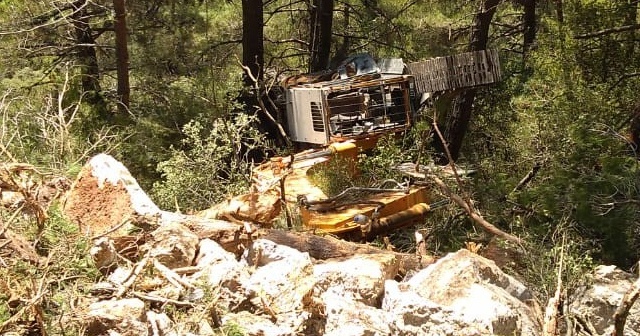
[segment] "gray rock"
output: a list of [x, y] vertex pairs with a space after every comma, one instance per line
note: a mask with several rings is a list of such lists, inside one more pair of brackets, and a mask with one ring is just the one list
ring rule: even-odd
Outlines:
[[145, 320], [145, 305], [143, 301], [134, 298], [132, 299], [127, 299], [104, 301], [95, 302], [89, 306], [85, 321], [88, 331], [92, 334], [99, 334], [109, 329], [120, 329], [127, 325], [134, 326]]
[[[470, 330], [472, 335], [476, 332], [501, 334], [534, 336], [541, 334], [541, 325], [538, 319], [541, 312], [526, 304], [532, 297], [530, 291], [518, 281], [503, 272], [491, 261], [466, 250], [460, 250], [441, 259], [415, 275], [405, 283], [401, 284], [404, 294], [417, 300], [410, 292], [451, 312], [441, 316], [444, 324]], [[401, 304], [406, 301], [393, 299], [393, 292], [397, 294], [391, 282], [386, 282], [384, 308], [398, 315], [397, 310], [405, 306], [394, 307], [394, 300]], [[418, 317], [428, 313], [429, 307], [423, 307], [423, 311], [416, 313]], [[429, 321], [434, 321], [432, 316]]]
[[384, 282], [389, 279], [393, 279], [398, 270], [398, 264], [394, 255], [390, 254], [378, 254], [376, 255], [357, 255], [346, 260], [338, 261], [331, 260], [314, 265], [314, 276], [317, 280], [314, 296], [319, 297], [330, 288], [336, 288], [336, 292], [353, 294], [356, 300], [360, 301], [369, 306], [379, 306], [380, 298], [384, 291]]
[[192, 275], [193, 283], [201, 283], [213, 292], [217, 293], [216, 308], [222, 311], [233, 311], [248, 299], [245, 295], [245, 291], [242, 285], [248, 281], [249, 277], [248, 268], [236, 259], [235, 255], [225, 250], [218, 244], [214, 241], [209, 239], [203, 239], [200, 243], [200, 249], [196, 260], [196, 264], [201, 270]]
[[258, 267], [243, 286], [246, 290], [247, 295], [257, 307], [269, 310], [276, 314], [288, 313], [302, 310], [306, 298], [310, 297], [315, 283], [311, 259], [308, 253], [303, 253], [285, 246], [279, 246], [269, 241], [259, 240], [253, 243], [252, 251], [263, 248], [265, 249], [257, 255], [259, 260], [258, 265], [263, 265]]
[[176, 268], [190, 266], [195, 258], [199, 240], [198, 236], [192, 232], [185, 226], [177, 223], [169, 223], [161, 226], [152, 233], [153, 239], [152, 247], [150, 252], [151, 256], [155, 258], [161, 263], [171, 269]]
[[332, 288], [322, 294], [322, 300], [325, 306], [326, 322], [324, 328], [324, 335], [339, 336], [384, 336], [390, 334], [389, 322], [387, 320], [387, 312], [367, 305], [358, 301], [351, 295], [336, 291]]
[[[578, 316], [582, 319], [587, 320], [592, 324], [598, 334], [610, 334], [614, 325], [613, 314], [622, 300], [625, 294], [631, 287], [636, 278], [634, 275], [625, 272], [614, 266], [598, 266], [594, 271], [591, 277], [591, 285], [580, 287], [570, 299], [571, 303], [569, 307], [570, 314], [574, 316]], [[624, 331], [626, 336], [640, 336], [640, 305], [637, 301], [631, 309], [626, 322]]]
[[386, 313], [386, 317], [389, 322], [390, 335], [434, 335], [461, 336], [494, 335], [487, 326], [483, 326], [466, 320], [456, 312], [421, 296], [404, 284], [399, 284], [395, 281], [389, 279], [385, 284], [385, 292], [382, 306], [382, 310]]

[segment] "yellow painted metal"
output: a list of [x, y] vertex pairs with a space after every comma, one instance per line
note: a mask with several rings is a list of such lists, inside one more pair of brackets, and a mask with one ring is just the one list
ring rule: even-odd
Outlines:
[[[376, 206], [369, 204], [365, 205], [351, 206], [324, 212], [308, 209], [301, 209], [301, 213], [303, 222], [307, 228], [324, 233], [338, 234], [348, 232], [359, 228], [359, 225], [353, 222], [354, 215], [361, 214], [371, 217]], [[386, 217], [408, 209], [417, 204], [427, 202], [427, 191], [426, 187], [412, 187], [408, 193], [402, 192], [390, 192], [361, 198], [360, 201], [373, 201], [385, 203], [385, 205], [380, 212], [380, 217]]]
[[[329, 198], [321, 189], [309, 180], [309, 170], [315, 166], [323, 164], [331, 160], [332, 155], [313, 155], [324, 150], [310, 150], [297, 154], [301, 157], [308, 157], [303, 159], [291, 161], [291, 157], [285, 157], [274, 159], [253, 169], [254, 190], [261, 192], [280, 187], [280, 179], [284, 178], [284, 199], [291, 204], [298, 202], [298, 196], [303, 195], [308, 201], [316, 201]], [[306, 229], [314, 230], [319, 233], [341, 234], [361, 228], [353, 221], [354, 215], [361, 214], [371, 217], [377, 205], [365, 204], [367, 205], [352, 205], [336, 208], [329, 211], [321, 211], [304, 208], [300, 210], [303, 224]], [[388, 192], [365, 196], [358, 198], [358, 201], [369, 202], [380, 202], [384, 204], [380, 212], [380, 217], [386, 217], [406, 210], [419, 203], [427, 203], [427, 187], [410, 187], [409, 192]], [[361, 142], [353, 141], [332, 144], [328, 148], [331, 154], [354, 159], [354, 168], [358, 153], [363, 148], [372, 148], [375, 144], [375, 140], [365, 139]], [[348, 169], [344, 174], [355, 174], [355, 170]]]

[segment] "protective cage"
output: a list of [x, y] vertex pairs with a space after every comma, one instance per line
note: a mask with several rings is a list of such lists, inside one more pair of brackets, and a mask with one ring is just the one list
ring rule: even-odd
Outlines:
[[391, 76], [376, 76], [366, 75], [353, 77], [345, 80], [336, 80], [292, 87], [287, 90], [287, 123], [291, 139], [296, 142], [320, 145], [327, 145], [334, 142], [360, 138], [383, 133], [397, 132], [408, 128], [411, 124], [413, 113], [411, 102], [411, 89], [413, 77], [405, 75]]

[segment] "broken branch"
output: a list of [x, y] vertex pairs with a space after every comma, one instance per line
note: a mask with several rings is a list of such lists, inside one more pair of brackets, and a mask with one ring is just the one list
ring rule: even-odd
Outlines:
[[517, 244], [522, 244], [522, 240], [519, 238], [505, 232], [499, 229], [485, 219], [479, 214], [464, 200], [458, 195], [453, 193], [449, 187], [441, 180], [437, 176], [430, 175], [431, 178], [441, 190], [444, 194], [465, 210], [470, 217], [479, 225], [486, 231], [492, 234]]

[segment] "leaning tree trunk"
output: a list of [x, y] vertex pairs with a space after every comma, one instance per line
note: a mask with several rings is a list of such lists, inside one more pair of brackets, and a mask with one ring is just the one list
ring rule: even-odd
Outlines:
[[310, 18], [310, 46], [311, 50], [310, 57], [310, 72], [315, 72], [327, 69], [329, 65], [331, 46], [332, 28], [333, 20], [334, 0], [313, 0], [311, 5]]
[[[451, 112], [447, 118], [444, 138], [454, 161], [458, 159], [463, 140], [468, 128], [472, 113], [472, 109], [476, 93], [476, 89], [464, 90], [457, 99]], [[483, 0], [481, 7], [475, 16], [474, 23], [472, 27], [469, 51], [477, 51], [486, 49], [489, 33], [490, 24], [500, 0]], [[448, 160], [446, 157], [441, 160], [440, 164], [446, 164]]]
[[130, 99], [129, 72], [129, 64], [127, 42], [127, 34], [126, 15], [125, 0], [113, 0], [115, 16], [115, 28], [116, 50], [117, 84], [117, 95], [119, 100], [118, 109], [121, 115], [125, 115], [128, 111]]

